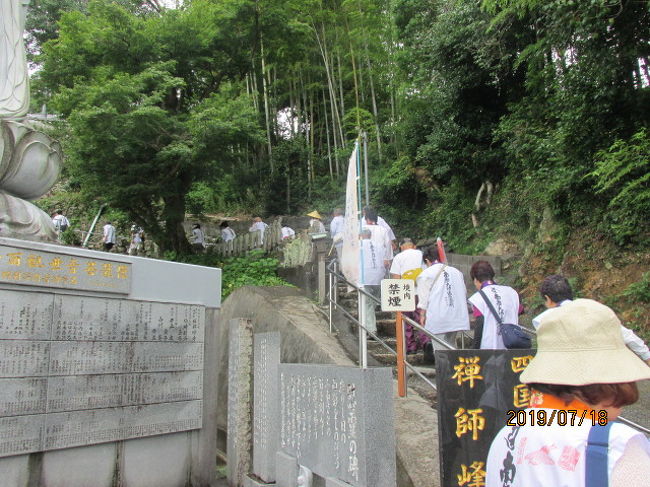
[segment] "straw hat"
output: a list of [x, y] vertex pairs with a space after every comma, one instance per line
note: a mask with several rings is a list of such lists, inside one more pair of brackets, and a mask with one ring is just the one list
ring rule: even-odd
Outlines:
[[650, 378], [650, 368], [624, 345], [621, 330], [621, 324], [615, 313], [607, 306], [589, 299], [578, 299], [553, 310], [540, 325], [537, 336], [538, 348], [537, 354], [522, 373], [520, 379], [524, 383], [537, 383], [571, 385], [584, 385], [598, 383], [617, 383], [632, 382]]
[[318, 211], [315, 210], [311, 212], [306, 215], [317, 219], [322, 219], [322, 218]]

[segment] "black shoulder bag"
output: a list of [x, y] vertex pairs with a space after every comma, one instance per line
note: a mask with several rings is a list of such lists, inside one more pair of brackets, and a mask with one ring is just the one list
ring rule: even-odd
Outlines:
[[503, 323], [500, 317], [494, 308], [491, 302], [482, 290], [479, 290], [479, 292], [497, 321], [499, 326], [499, 330], [503, 340], [504, 344], [507, 349], [527, 349], [531, 348], [532, 343], [530, 338], [522, 328], [521, 326], [510, 323]]

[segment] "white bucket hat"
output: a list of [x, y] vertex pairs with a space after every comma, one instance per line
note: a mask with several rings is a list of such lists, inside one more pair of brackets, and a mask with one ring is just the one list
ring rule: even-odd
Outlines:
[[586, 299], [578, 299], [553, 310], [540, 325], [537, 336], [538, 352], [520, 376], [520, 382], [567, 385], [583, 385], [599, 383], [622, 383], [650, 379], [650, 367], [626, 347], [623, 341], [620, 322], [613, 310], [597, 301]]

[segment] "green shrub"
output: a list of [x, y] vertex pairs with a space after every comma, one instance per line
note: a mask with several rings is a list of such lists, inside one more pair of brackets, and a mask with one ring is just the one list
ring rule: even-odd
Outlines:
[[81, 241], [80, 235], [76, 232], [70, 227], [63, 232], [62, 232], [60, 236], [60, 240], [63, 244], [73, 246], [80, 246], [82, 242]]
[[166, 252], [164, 259], [212, 267], [218, 267], [222, 269], [222, 299], [224, 299], [237, 288], [247, 285], [260, 286], [291, 285], [277, 275], [279, 261], [275, 258], [267, 257], [263, 250], [251, 250], [244, 256], [224, 258], [208, 252], [201, 254], [188, 254], [180, 255], [174, 252]]
[[594, 187], [596, 193], [610, 198], [605, 217], [605, 223], [611, 231], [615, 240], [619, 245], [627, 243], [644, 234], [648, 227], [647, 215], [650, 214], [650, 166], [648, 162], [650, 158], [650, 136], [647, 129], [641, 129], [628, 140], [618, 140], [607, 149], [597, 153], [596, 160], [596, 169], [588, 175], [595, 180]]
[[633, 302], [650, 303], [650, 272], [643, 273], [643, 275], [641, 280], [635, 283], [630, 284], [621, 294], [624, 297]]
[[229, 294], [239, 287], [247, 285], [264, 286], [291, 285], [276, 275], [279, 263], [278, 259], [274, 258], [266, 257], [262, 250], [253, 250], [243, 257], [236, 257], [225, 260], [222, 268], [223, 272], [222, 279], [222, 298], [226, 298]]

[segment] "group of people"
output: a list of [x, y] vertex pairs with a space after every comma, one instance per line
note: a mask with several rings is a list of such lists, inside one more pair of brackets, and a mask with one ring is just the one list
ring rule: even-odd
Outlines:
[[[458, 333], [470, 330], [469, 304], [475, 320], [473, 349], [506, 349], [499, 330], [499, 321], [517, 324], [519, 314], [523, 311], [518, 294], [513, 288], [495, 283], [495, 271], [489, 262], [483, 260], [475, 262], [470, 269], [470, 278], [477, 291], [468, 298], [464, 275], [460, 270], [441, 261], [437, 247], [430, 248], [424, 253], [416, 248], [412, 240], [406, 237], [400, 244], [400, 252], [395, 256], [390, 267], [390, 278], [410, 278], [416, 280], [416, 311], [406, 315], [411, 319], [417, 322], [436, 338], [432, 341], [430, 336], [417, 330], [409, 324], [405, 324], [406, 349], [407, 353], [413, 353], [423, 348], [426, 361], [433, 362], [433, 349], [442, 342], [442, 347], [448, 344], [456, 349]], [[498, 317], [491, 312], [491, 308], [496, 310]]]
[[[650, 378], [650, 349], [631, 329], [625, 328], [610, 307], [589, 299], [574, 299], [569, 281], [562, 275], [550, 275], [541, 282], [540, 294], [547, 309], [531, 321], [537, 333], [537, 353], [520, 377], [531, 389], [531, 402], [525, 418], [548, 418], [544, 425], [533, 420], [505, 427], [493, 439], [486, 465], [485, 485], [489, 487], [520, 487], [554, 485], [611, 486], [645, 485], [650, 474], [650, 444], [643, 434], [615, 420], [625, 405], [633, 404], [640, 396], [635, 382]], [[417, 311], [406, 314], [439, 340], [456, 347], [456, 334], [470, 329], [470, 313], [475, 319], [473, 349], [505, 349], [500, 323], [517, 324], [523, 309], [517, 290], [495, 282], [495, 271], [488, 261], [477, 261], [471, 267], [469, 276], [476, 291], [468, 298], [464, 276], [459, 270], [441, 261], [437, 248], [419, 251], [411, 239], [405, 238], [400, 243], [400, 252], [393, 257], [390, 235], [379, 225], [376, 211], [366, 207], [361, 238], [363, 284], [369, 294], [379, 297], [380, 284], [388, 272], [391, 278], [410, 278], [416, 281]], [[421, 347], [432, 354], [433, 343], [430, 336], [407, 325], [406, 330], [407, 354]], [[342, 242], [334, 236], [342, 233], [343, 219], [341, 211], [336, 209], [330, 228], [338, 254]], [[568, 426], [562, 421], [548, 421], [558, 410], [589, 419]], [[373, 301], [367, 299], [367, 330], [376, 334]], [[534, 454], [540, 457], [539, 461], [527, 460]]]
[[[206, 246], [206, 241], [205, 234], [199, 223], [195, 223], [192, 227], [191, 241], [193, 248], [196, 252], [203, 252]], [[326, 229], [322, 221], [322, 217], [318, 211], [311, 211], [305, 215], [310, 217], [309, 226], [309, 233], [313, 234], [318, 233], [326, 233]], [[261, 216], [254, 216], [251, 225], [248, 230], [250, 233], [255, 232], [260, 232], [260, 243], [264, 242], [265, 235], [269, 227], [263, 220]], [[235, 232], [230, 226], [228, 221], [223, 221], [220, 225], [221, 238], [223, 242], [228, 242], [234, 240], [237, 236]], [[296, 237], [296, 231], [285, 223], [281, 228], [281, 236], [282, 240], [290, 240]]]
[[[410, 278], [416, 280], [416, 311], [405, 315], [417, 322], [436, 338], [433, 342], [428, 335], [407, 324], [405, 328], [407, 354], [424, 348], [425, 356], [431, 357], [434, 343], [445, 342], [456, 348], [458, 333], [470, 330], [470, 312], [474, 320], [474, 337], [471, 346], [476, 349], [506, 349], [500, 330], [500, 323], [518, 324], [519, 317], [524, 311], [519, 295], [512, 287], [495, 282], [495, 272], [491, 264], [484, 260], [475, 262], [471, 267], [469, 276], [476, 292], [468, 297], [463, 272], [441, 261], [437, 248], [431, 247], [424, 253], [418, 249], [410, 238], [403, 239], [399, 244], [400, 252], [393, 256], [391, 234], [378, 223], [379, 217], [373, 208], [364, 208], [365, 225], [361, 233], [364, 290], [378, 298], [381, 281], [389, 274], [391, 278]], [[543, 280], [540, 291], [547, 310], [533, 319], [534, 328], [538, 328], [541, 321], [559, 307], [571, 302], [573, 294], [569, 281], [561, 275], [552, 275]], [[621, 334], [625, 344], [650, 366], [650, 352], [644, 342], [630, 329], [621, 326]], [[367, 299], [367, 330], [375, 334], [374, 302]], [[331, 227], [333, 236], [340, 232], [342, 217], [336, 210]]]
[[[206, 247], [206, 239], [204, 231], [199, 223], [195, 223], [192, 225], [191, 240], [192, 249], [197, 253], [202, 253]], [[236, 234], [227, 221], [223, 221], [220, 225], [220, 231], [223, 242], [228, 242], [236, 238]]]

